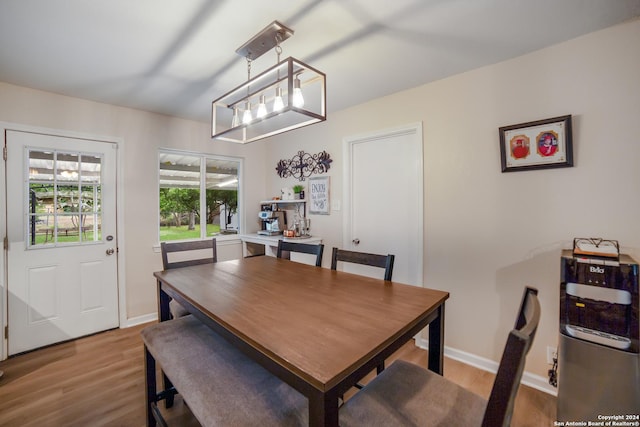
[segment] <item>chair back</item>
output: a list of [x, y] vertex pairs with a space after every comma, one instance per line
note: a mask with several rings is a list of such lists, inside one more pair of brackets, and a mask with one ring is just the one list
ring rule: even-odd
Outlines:
[[315, 266], [320, 267], [322, 264], [322, 260], [324, 245], [322, 244], [314, 245], [316, 244], [310, 244], [290, 242], [282, 240], [279, 240], [278, 243], [277, 254], [277, 258], [281, 258], [290, 259], [290, 253], [295, 252], [316, 255], [316, 259]]
[[537, 296], [538, 292], [536, 288], [526, 287], [524, 293], [514, 328], [509, 334], [490, 396], [487, 405], [482, 424], [483, 427], [509, 426], [513, 412], [514, 402], [523, 373], [526, 357], [532, 345], [540, 318], [541, 309]]
[[333, 247], [332, 254], [331, 270], [337, 270], [337, 263], [338, 261], [358, 264], [382, 268], [385, 270], [384, 276], [384, 280], [388, 281], [392, 280], [393, 267], [395, 256], [391, 254], [383, 255], [359, 252], [340, 249]]
[[[216, 238], [206, 240], [183, 242], [176, 242], [172, 243], [164, 242], [161, 243], [161, 249], [163, 265], [164, 270], [196, 265], [212, 263], [217, 262], [217, 255]], [[185, 256], [188, 256], [190, 251], [201, 256], [197, 258], [190, 258], [185, 260], [183, 256], [179, 256], [180, 260], [169, 261], [169, 253], [183, 252]], [[203, 257], [202, 250], [207, 250]]]

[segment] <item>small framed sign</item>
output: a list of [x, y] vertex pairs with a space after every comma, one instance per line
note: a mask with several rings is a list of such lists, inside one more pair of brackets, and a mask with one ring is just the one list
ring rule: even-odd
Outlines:
[[499, 129], [501, 161], [502, 172], [564, 167], [573, 167], [572, 128], [570, 115], [549, 119], [501, 127]]
[[309, 178], [309, 183], [308, 188], [310, 205], [309, 208], [309, 213], [314, 214], [320, 214], [329, 215], [329, 201], [330, 177], [326, 176], [324, 177], [319, 177]]

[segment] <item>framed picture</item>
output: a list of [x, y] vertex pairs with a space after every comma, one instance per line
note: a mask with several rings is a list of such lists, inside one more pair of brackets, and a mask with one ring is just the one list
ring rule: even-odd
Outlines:
[[502, 172], [543, 169], [573, 166], [572, 131], [571, 115], [501, 127], [499, 129], [501, 161]]
[[314, 214], [320, 214], [329, 215], [329, 201], [330, 177], [326, 176], [327, 177], [319, 177], [309, 178], [309, 183], [308, 187], [310, 204], [309, 209], [309, 213]]

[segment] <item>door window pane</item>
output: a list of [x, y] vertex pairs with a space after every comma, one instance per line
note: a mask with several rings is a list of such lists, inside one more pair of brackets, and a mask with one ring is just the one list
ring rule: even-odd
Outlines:
[[94, 155], [79, 153], [34, 150], [29, 150], [29, 199], [27, 228], [28, 246], [77, 244], [101, 241], [100, 225], [102, 220], [101, 204], [101, 171], [102, 157]]

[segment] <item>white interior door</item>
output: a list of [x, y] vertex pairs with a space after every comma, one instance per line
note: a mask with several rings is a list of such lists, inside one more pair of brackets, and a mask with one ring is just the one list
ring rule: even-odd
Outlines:
[[116, 144], [98, 141], [8, 130], [5, 141], [7, 150], [6, 171], [7, 235], [8, 239], [7, 268], [8, 310], [8, 351], [9, 355], [112, 328], [119, 325], [118, 306], [116, 221]]
[[[407, 127], [377, 132], [373, 134], [345, 139], [345, 230], [343, 247], [355, 251], [395, 255], [393, 282], [423, 286], [423, 170], [422, 125], [418, 123]], [[345, 264], [343, 269], [356, 273], [380, 277], [379, 269]]]

